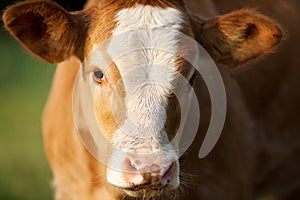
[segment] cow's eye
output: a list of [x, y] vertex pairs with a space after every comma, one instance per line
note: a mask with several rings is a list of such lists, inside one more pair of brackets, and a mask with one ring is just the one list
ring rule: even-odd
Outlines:
[[93, 78], [95, 82], [99, 84], [100, 83], [105, 79], [105, 77], [103, 73], [100, 69], [99, 70], [98, 68], [94, 70], [93, 73]]

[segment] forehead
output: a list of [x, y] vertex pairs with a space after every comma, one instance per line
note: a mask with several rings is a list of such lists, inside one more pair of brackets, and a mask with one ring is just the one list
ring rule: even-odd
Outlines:
[[117, 1], [101, 0], [96, 7], [91, 7], [91, 20], [86, 40], [85, 57], [93, 48], [93, 44], [98, 44], [106, 40], [112, 36], [113, 32], [118, 31], [121, 27], [119, 21], [125, 22], [123, 24], [122, 31], [126, 31], [125, 26], [132, 24], [128, 29], [132, 28], [133, 26], [141, 28], [145, 27], [163, 26], [167, 26], [178, 19], [179, 13], [183, 14], [183, 8], [182, 1], [168, 1], [139, 0], [135, 1], [119, 0]]
[[[145, 4], [135, 4], [134, 6], [121, 9], [113, 16], [114, 25], [109, 34], [110, 36], [104, 39], [107, 40], [95, 41], [92, 45], [92, 51], [88, 54], [90, 65], [95, 66], [102, 66], [102, 70], [111, 63], [115, 63], [118, 67], [123, 78], [126, 74], [129, 78], [131, 74], [138, 74], [142, 77], [131, 77], [130, 79], [140, 80], [140, 84], [145, 81], [154, 82], [157, 80], [171, 80], [167, 77], [161, 78], [165, 71], [165, 76], [172, 74], [176, 71], [176, 55], [178, 47], [178, 41], [179, 35], [184, 28], [185, 24], [185, 16], [181, 11], [173, 7], [161, 7]], [[138, 73], [128, 73], [137, 69], [138, 69]]]

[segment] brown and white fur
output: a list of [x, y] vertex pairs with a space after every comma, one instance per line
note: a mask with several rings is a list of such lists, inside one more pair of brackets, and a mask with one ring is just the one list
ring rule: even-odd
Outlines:
[[[258, 131], [246, 105], [238, 84], [231, 74], [231, 69], [272, 51], [281, 39], [282, 34], [279, 26], [267, 17], [248, 9], [238, 10], [222, 16], [204, 19], [192, 15], [186, 10], [183, 2], [174, 0], [138, 0], [134, 1], [116, 0], [90, 0], [83, 11], [70, 13], [56, 3], [49, 1], [27, 1], [15, 4], [4, 11], [3, 20], [6, 27], [17, 40], [32, 53], [45, 61], [59, 63], [47, 104], [44, 111], [43, 126], [45, 149], [54, 174], [55, 199], [124, 199], [132, 197], [144, 199], [227, 199], [255, 199], [255, 170], [258, 160], [255, 154], [255, 145], [262, 145], [255, 141], [255, 134], [263, 134]], [[209, 122], [210, 108], [209, 97], [201, 77], [181, 59], [159, 50], [148, 49], [131, 53], [110, 63], [108, 57], [123, 46], [110, 42], [104, 48], [99, 44], [127, 31], [133, 31], [132, 38], [128, 39], [128, 46], [135, 48], [142, 48], [158, 43], [174, 50], [180, 48], [177, 33], [184, 34], [196, 39], [210, 54], [215, 61], [220, 64], [219, 69], [223, 77], [228, 99], [228, 110], [225, 125], [220, 139], [211, 153], [201, 160], [197, 156]], [[84, 94], [88, 91], [92, 93], [94, 104], [83, 105], [94, 110], [98, 124], [107, 139], [126, 153], [116, 156], [113, 151], [109, 156], [109, 164], [113, 163], [123, 170], [119, 171], [103, 164], [93, 157], [80, 141], [73, 119], [73, 88], [76, 81], [80, 82], [76, 92]], [[183, 92], [187, 87], [175, 84], [180, 74], [191, 82], [199, 99], [202, 117], [197, 137], [191, 147], [181, 160], [176, 160], [176, 147], [170, 146], [167, 151], [163, 148], [176, 133], [180, 120], [180, 109], [173, 92], [176, 88]], [[201, 16], [214, 13], [211, 2], [206, 0], [203, 9]], [[150, 29], [149, 35], [134, 35], [135, 30]], [[144, 169], [132, 164], [136, 159], [151, 171], [144, 173]], [[152, 154], [153, 150], [160, 152], [154, 156], [140, 156], [139, 152]], [[160, 28], [170, 28], [169, 34], [160, 34]], [[84, 126], [79, 131], [89, 133], [89, 129]], [[82, 116], [82, 120], [89, 124], [88, 116]], [[97, 72], [104, 73], [102, 78], [97, 77]], [[96, 138], [92, 135], [91, 141], [97, 143]], [[116, 112], [113, 108], [118, 105]]]

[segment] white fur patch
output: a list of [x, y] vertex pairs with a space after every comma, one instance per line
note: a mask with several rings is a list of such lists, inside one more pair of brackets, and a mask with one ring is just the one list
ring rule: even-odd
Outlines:
[[[116, 131], [112, 138], [112, 143], [126, 152], [134, 153], [135, 149], [138, 149], [139, 153], [151, 153], [159, 151], [163, 151], [163, 159], [169, 160], [176, 159], [176, 153], [168, 143], [167, 135], [164, 129], [166, 117], [167, 100], [173, 89], [174, 83], [178, 74], [175, 57], [170, 51], [177, 52], [179, 42], [177, 36], [179, 35], [185, 20], [183, 14], [179, 11], [173, 8], [168, 8], [164, 9], [147, 5], [138, 5], [132, 8], [124, 9], [118, 12], [116, 18], [117, 26], [113, 32], [112, 38], [107, 45], [107, 52], [111, 57], [117, 66], [120, 72], [126, 94], [125, 103], [126, 104], [127, 118], [123, 124], [119, 124], [120, 128]], [[129, 183], [124, 180], [122, 173], [115, 171], [122, 169], [122, 162], [126, 157], [126, 153], [121, 155], [112, 155], [111, 167], [115, 169], [108, 168], [107, 173], [107, 178], [109, 182], [120, 187], [127, 187]], [[96, 51], [91, 57], [91, 64], [99, 67], [103, 63], [100, 53]], [[177, 186], [179, 182], [177, 168], [177, 175], [172, 185]], [[127, 52], [121, 57], [120, 52]], [[95, 51], [99, 46], [94, 46]]]
[[[127, 42], [124, 46], [130, 50], [133, 50], [115, 61], [121, 74], [126, 93], [127, 116], [130, 122], [125, 122], [123, 127], [120, 128], [128, 134], [133, 136], [137, 134], [142, 137], [145, 136], [149, 138], [162, 131], [166, 118], [166, 113], [167, 99], [172, 89], [172, 84], [176, 77], [177, 69], [174, 57], [168, 50], [172, 47], [172, 51], [176, 51], [178, 47], [178, 42], [176, 32], [180, 32], [184, 19], [182, 15], [178, 10], [171, 8], [163, 9], [146, 5], [138, 5], [135, 7], [122, 10], [116, 16], [117, 26], [113, 32], [113, 37], [125, 34], [123, 40]], [[113, 55], [118, 49], [116, 42], [112, 41], [108, 48], [109, 55]], [[172, 30], [167, 35], [166, 32], [162, 33], [163, 27]], [[146, 30], [139, 32], [142, 29]], [[133, 130], [129, 129], [133, 127], [134, 124]]]

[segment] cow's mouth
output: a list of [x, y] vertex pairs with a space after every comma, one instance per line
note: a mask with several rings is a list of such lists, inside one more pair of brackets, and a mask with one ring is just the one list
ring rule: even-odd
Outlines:
[[139, 199], [143, 200], [147, 200], [149, 199], [153, 200], [168, 199], [175, 199], [175, 197], [176, 189], [169, 185], [164, 186], [160, 185], [154, 186], [150, 184], [142, 184], [144, 185], [135, 186], [124, 188], [122, 188], [124, 192], [125, 196], [124, 195], [123, 199], [135, 199], [139, 200]]
[[132, 191], [134, 192], [142, 190], [155, 190], [159, 191], [162, 190], [168, 186], [152, 186], [149, 184], [142, 184], [144, 185], [140, 185], [127, 188], [123, 188], [127, 191]]
[[130, 187], [128, 188], [124, 188], [124, 191], [129, 200], [130, 199], [133, 197], [136, 199], [140, 199], [147, 200], [149, 199], [154, 200], [162, 199], [167, 196], [169, 197], [174, 195], [172, 194], [176, 191], [169, 186], [153, 186], [146, 184], [143, 185]]

